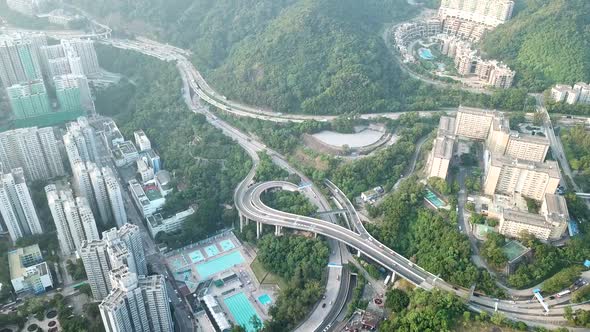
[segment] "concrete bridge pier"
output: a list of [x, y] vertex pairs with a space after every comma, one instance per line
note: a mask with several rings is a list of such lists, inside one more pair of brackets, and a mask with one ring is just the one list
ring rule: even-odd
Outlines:
[[240, 232], [243, 232], [243, 227], [249, 224], [249, 222], [248, 218], [244, 216], [240, 213], [239, 215], [240, 221]]
[[264, 225], [260, 222], [256, 222], [256, 229], [257, 239], [260, 239], [260, 237], [262, 233], [262, 225]]
[[282, 234], [282, 228], [284, 227], [277, 225], [275, 227], [275, 236], [281, 236]]

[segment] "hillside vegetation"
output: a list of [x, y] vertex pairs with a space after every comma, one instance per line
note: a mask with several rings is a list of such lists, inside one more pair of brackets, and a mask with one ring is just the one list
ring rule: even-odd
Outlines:
[[578, 81], [590, 81], [590, 14], [590, 0], [520, 0], [526, 5], [512, 20], [489, 33], [482, 42], [482, 48], [490, 57], [502, 59], [513, 67], [517, 72], [519, 86], [537, 90], [542, 90], [555, 83], [574, 83]]
[[404, 0], [368, 0], [360, 2], [355, 0], [244, 0], [240, 1], [222, 0], [142, 0], [131, 2], [82, 0], [81, 5], [113, 26], [147, 34], [190, 49], [194, 52], [193, 61], [212, 85], [230, 98], [273, 109], [278, 112], [300, 112], [322, 114], [356, 112], [361, 113], [399, 110], [407, 97], [407, 90], [416, 91], [402, 86], [402, 75], [381, 37], [381, 30], [385, 23], [405, 20], [417, 11]]

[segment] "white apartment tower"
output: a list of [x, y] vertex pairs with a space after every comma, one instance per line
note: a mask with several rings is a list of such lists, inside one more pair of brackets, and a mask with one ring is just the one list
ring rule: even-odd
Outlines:
[[115, 221], [118, 227], [122, 227], [123, 225], [127, 223], [127, 216], [123, 200], [122, 192], [121, 187], [113, 171], [109, 168], [103, 167], [102, 170], [107, 190], [112, 213]]
[[451, 18], [455, 18], [470, 22], [474, 22], [488, 26], [495, 27], [504, 23], [511, 18], [514, 7], [514, 0], [442, 0], [438, 15], [443, 19]]
[[169, 307], [165, 281], [162, 276], [139, 277], [125, 268], [119, 268], [111, 272], [111, 282], [114, 290], [102, 302], [99, 307], [105, 328], [107, 332], [132, 332], [136, 331], [157, 332], [174, 331], [173, 323]]
[[[76, 160], [99, 162], [99, 156], [97, 146], [96, 134], [93, 128], [90, 126], [86, 117], [79, 117], [76, 122], [71, 122], [67, 124], [67, 131], [63, 138], [66, 145], [66, 150], [70, 159], [70, 163], [72, 163]], [[73, 151], [74, 145], [77, 152], [77, 154]]]
[[48, 199], [48, 204], [52, 214], [56, 227], [62, 253], [66, 255], [72, 254], [75, 250], [80, 250], [84, 241], [92, 241], [99, 240], [100, 236], [98, 231], [94, 217], [85, 198], [74, 198], [71, 189], [58, 190], [55, 185], [49, 185], [44, 188]]
[[0, 79], [5, 88], [9, 87], [16, 84], [42, 79], [41, 67], [39, 63], [39, 49], [47, 44], [45, 35], [39, 34], [23, 35], [18, 34], [14, 35], [0, 35]]
[[22, 168], [25, 174], [26, 178], [32, 181], [39, 180], [43, 180], [64, 175], [65, 171], [63, 165], [57, 142], [52, 128], [48, 127], [44, 128], [32, 127], [12, 130], [0, 133], [0, 160], [4, 164], [5, 169]]
[[90, 177], [88, 165], [92, 168], [91, 163], [87, 163], [79, 160], [74, 162], [72, 169], [73, 176], [74, 182], [74, 190], [77, 196], [86, 197], [92, 208], [94, 212], [97, 210], [96, 205], [96, 201]]
[[84, 241], [80, 250], [80, 253], [92, 292], [94, 299], [98, 301], [103, 299], [108, 296], [111, 289], [111, 280], [109, 274], [111, 267], [107, 251], [107, 243], [98, 239], [93, 241]]
[[85, 75], [89, 77], [95, 77], [100, 76], [100, 70], [98, 61], [94, 45], [92, 40], [72, 39], [67, 40], [62, 40], [61, 42], [65, 49], [72, 48], [80, 58], [83, 70]]
[[0, 212], [3, 218], [10, 236], [13, 242], [25, 235], [36, 234], [40, 234], [43, 232], [34, 206], [31, 197], [29, 190], [26, 184], [25, 177], [22, 169], [16, 168], [10, 173], [6, 173], [0, 172]]
[[89, 170], [90, 178], [96, 201], [97, 205], [98, 213], [103, 224], [107, 224], [109, 221], [113, 219], [113, 215], [106, 185], [105, 178], [101, 169], [94, 164], [91, 164]]
[[73, 197], [70, 189], [68, 192], [59, 191], [55, 185], [52, 184], [45, 187], [45, 190], [48, 201], [48, 205], [52, 215], [56, 227], [58, 240], [62, 254], [68, 256], [74, 253], [77, 249], [72, 236], [67, 218], [63, 206], [64, 202]]
[[108, 244], [111, 255], [111, 266], [117, 266], [122, 264], [115, 264], [114, 261], [121, 261], [121, 259], [116, 258], [119, 253], [124, 253], [124, 251], [116, 248], [121, 248], [120, 243], [126, 250], [125, 257], [122, 259], [122, 263], [128, 267], [130, 271], [139, 275], [147, 275], [147, 262], [145, 256], [145, 252], [139, 228], [137, 225], [129, 224], [125, 224], [119, 229], [113, 228], [107, 231], [103, 232], [103, 240]]

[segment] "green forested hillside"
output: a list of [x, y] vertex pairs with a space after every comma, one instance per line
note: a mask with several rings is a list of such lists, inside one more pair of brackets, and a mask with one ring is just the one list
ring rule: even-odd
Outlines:
[[162, 39], [193, 50], [193, 60], [211, 84], [232, 99], [237, 99], [281, 112], [342, 113], [354, 111], [359, 113], [398, 110], [406, 97], [401, 91], [408, 90], [400, 87], [402, 75], [381, 38], [383, 23], [398, 21], [407, 18], [417, 10], [402, 0], [218, 0], [171, 0], [103, 1], [81, 0], [82, 6], [115, 26], [124, 26], [131, 30], [151, 33]]
[[541, 90], [555, 83], [566, 83], [570, 84], [579, 81], [590, 81], [590, 0], [520, 0], [525, 6], [512, 20], [489, 33], [484, 39], [482, 43], [483, 50], [491, 57], [501, 59], [510, 64], [517, 72], [519, 80], [519, 85], [537, 90]]

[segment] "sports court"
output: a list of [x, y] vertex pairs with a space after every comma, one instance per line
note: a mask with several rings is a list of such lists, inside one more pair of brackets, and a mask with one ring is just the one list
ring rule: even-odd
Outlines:
[[229, 239], [221, 241], [220, 240], [219, 244], [222, 249], [223, 252], [228, 251], [235, 248], [235, 246], [233, 242]]
[[219, 250], [216, 245], [212, 245], [205, 247], [205, 251], [207, 255], [208, 258], [213, 257], [219, 254], [220, 251]]
[[203, 261], [205, 258], [201, 251], [199, 250], [198, 250], [191, 252], [189, 255], [189, 257], [193, 263], [195, 263]]

